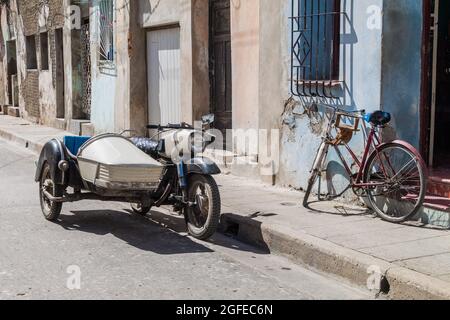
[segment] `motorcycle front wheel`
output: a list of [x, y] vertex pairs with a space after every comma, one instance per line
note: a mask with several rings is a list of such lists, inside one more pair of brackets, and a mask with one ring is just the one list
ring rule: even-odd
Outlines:
[[130, 205], [133, 212], [137, 214], [142, 216], [146, 216], [151, 210], [152, 208], [149, 206], [144, 206], [143, 204], [139, 203], [133, 203]]
[[188, 200], [192, 205], [186, 208], [187, 227], [190, 235], [200, 240], [205, 240], [214, 235], [217, 230], [220, 221], [221, 209], [221, 202], [219, 189], [215, 180], [211, 176], [197, 175], [193, 175], [189, 177]]

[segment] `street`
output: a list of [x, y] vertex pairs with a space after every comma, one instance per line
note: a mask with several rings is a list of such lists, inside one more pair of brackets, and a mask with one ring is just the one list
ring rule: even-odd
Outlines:
[[[350, 286], [334, 278], [305, 269], [281, 257], [271, 255], [222, 235], [217, 235], [208, 243], [196, 241], [186, 235], [182, 218], [155, 211], [147, 218], [131, 214], [126, 204], [94, 202], [90, 201], [64, 205], [60, 221], [56, 224], [45, 221], [41, 213], [38, 196], [38, 187], [34, 180], [36, 154], [0, 139], [0, 299], [368, 299], [372, 298], [368, 291]], [[79, 277], [79, 283], [72, 281], [74, 275]]]

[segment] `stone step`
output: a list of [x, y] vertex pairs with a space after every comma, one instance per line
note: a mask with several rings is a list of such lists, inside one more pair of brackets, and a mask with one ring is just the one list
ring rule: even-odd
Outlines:
[[7, 110], [7, 114], [10, 116], [16, 117], [20, 117], [20, 109], [17, 107], [8, 106]]
[[429, 194], [438, 196], [444, 198], [450, 199], [450, 169], [438, 169], [431, 172], [428, 183], [428, 190], [427, 190]]

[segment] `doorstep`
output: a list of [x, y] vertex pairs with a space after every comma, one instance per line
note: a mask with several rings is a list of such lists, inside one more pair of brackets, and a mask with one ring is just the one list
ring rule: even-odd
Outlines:
[[430, 171], [428, 187], [428, 193], [432, 195], [438, 196], [444, 198], [450, 199], [450, 169], [444, 168], [439, 169], [434, 169]]
[[8, 106], [7, 113], [10, 116], [18, 118], [20, 117], [20, 109], [18, 107]]

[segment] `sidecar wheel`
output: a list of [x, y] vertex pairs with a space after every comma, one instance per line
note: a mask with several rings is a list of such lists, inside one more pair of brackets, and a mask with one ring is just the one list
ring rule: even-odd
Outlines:
[[219, 189], [215, 180], [210, 176], [196, 175], [192, 175], [189, 179], [188, 198], [190, 203], [195, 203], [194, 206], [186, 208], [186, 214], [188, 230], [192, 236], [200, 240], [205, 240], [214, 235], [217, 230], [220, 221], [221, 209], [221, 202]]
[[142, 204], [134, 203], [130, 205], [133, 212], [139, 215], [145, 216], [151, 211], [151, 207], [142, 206]]
[[42, 212], [46, 220], [51, 221], [56, 221], [59, 217], [62, 210], [62, 203], [56, 202], [50, 200], [45, 196], [44, 191], [45, 190], [54, 196], [59, 197], [63, 195], [63, 190], [62, 186], [57, 185], [52, 181], [50, 171], [50, 166], [47, 162], [43, 167], [41, 179], [39, 185], [40, 202], [41, 206]]

